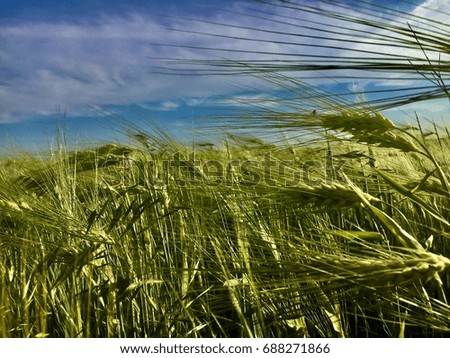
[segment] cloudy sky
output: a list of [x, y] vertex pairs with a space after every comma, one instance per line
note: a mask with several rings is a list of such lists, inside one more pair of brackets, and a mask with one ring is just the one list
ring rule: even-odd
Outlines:
[[[50, 0], [1, 0], [0, 6], [0, 146], [16, 145], [38, 146], [49, 141], [54, 133], [57, 118], [65, 116], [69, 134], [77, 141], [89, 140], [94, 142], [113, 135], [115, 115], [141, 125], [143, 119], [155, 120], [176, 131], [192, 127], [201, 117], [225, 111], [223, 106], [243, 100], [264, 98], [264, 94], [270, 91], [270, 85], [255, 78], [244, 79], [242, 75], [214, 76], [218, 69], [203, 66], [201, 72], [206, 69], [209, 75], [186, 75], [193, 67], [187, 66], [186, 60], [196, 59], [207, 60], [239, 59], [247, 61], [270, 60], [276, 63], [281, 59], [302, 60], [316, 56], [344, 56], [347, 51], [363, 51], [376, 49], [376, 37], [368, 44], [355, 44], [343, 33], [348, 32], [355, 38], [355, 29], [335, 17], [326, 19], [316, 14], [313, 8], [332, 9], [330, 4], [303, 0], [304, 10], [259, 4], [255, 1], [222, 0], [194, 1], [172, 0], [123, 1], [115, 0], [66, 1]], [[381, 12], [388, 22], [419, 23], [420, 17], [409, 20], [407, 14], [440, 20], [447, 18], [445, 0], [409, 1], [402, 2], [385, 0], [376, 6], [396, 7], [397, 13]], [[339, 80], [307, 71], [295, 76], [311, 84], [343, 93], [359, 90], [368, 92], [396, 85], [382, 80], [363, 81], [357, 78]], [[441, 121], [443, 109], [448, 111], [448, 99], [431, 106], [421, 103], [413, 107], [387, 113], [399, 119], [410, 116], [416, 110], [420, 110], [424, 117]], [[370, 1], [360, 1], [357, 8], [352, 0], [345, 0], [346, 12], [375, 17], [377, 9]], [[311, 28], [332, 30], [336, 33], [320, 36]], [[381, 52], [396, 54], [394, 50], [379, 48]], [[163, 58], [179, 59], [184, 61], [168, 62]], [[339, 43], [330, 40], [330, 36], [340, 39]]]

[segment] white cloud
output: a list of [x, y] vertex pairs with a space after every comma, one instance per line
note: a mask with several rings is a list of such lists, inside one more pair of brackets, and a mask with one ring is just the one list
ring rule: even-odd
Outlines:
[[167, 76], [156, 74], [154, 68], [159, 65], [158, 61], [150, 58], [162, 56], [174, 57], [187, 50], [152, 46], [152, 43], [173, 43], [187, 37], [177, 32], [174, 33], [163, 29], [149, 16], [134, 15], [121, 18], [115, 17], [105, 17], [94, 23], [28, 23], [0, 28], [2, 36], [3, 49], [1, 53], [0, 80], [2, 99], [0, 118], [1, 123], [16, 113], [45, 114], [53, 114], [56, 105], [69, 108], [71, 114], [75, 115], [85, 112], [89, 105], [120, 104], [154, 101], [161, 101], [160, 110], [176, 109], [178, 105], [173, 101], [182, 98], [196, 96], [207, 96], [212, 93], [219, 93], [225, 90], [226, 84], [211, 83], [206, 77], [188, 80], [175, 76]]
[[[295, 59], [295, 57], [199, 50], [180, 47], [161, 47], [152, 44], [175, 44], [249, 51], [261, 51], [288, 54], [327, 54], [333, 56], [343, 55], [345, 51], [333, 48], [315, 48], [304, 46], [314, 44], [335, 46], [340, 44], [330, 40], [295, 36], [296, 32], [308, 35], [319, 34], [310, 29], [291, 26], [287, 22], [299, 25], [314, 26], [310, 21], [320, 20], [317, 15], [293, 12], [286, 9], [271, 7], [272, 15], [254, 13], [250, 15], [266, 17], [266, 21], [256, 17], [247, 17], [228, 12], [213, 14], [204, 19], [213, 22], [235, 25], [240, 27], [226, 26], [205, 22], [195, 22], [178, 19], [172, 20], [173, 26], [198, 32], [236, 37], [228, 38], [165, 30], [151, 14], [125, 14], [121, 16], [100, 16], [95, 21], [79, 20], [75, 23], [24, 22], [19, 24], [0, 27], [2, 49], [0, 51], [0, 123], [23, 119], [28, 114], [46, 115], [55, 113], [56, 106], [66, 107], [70, 115], [96, 114], [90, 109], [90, 105], [119, 105], [137, 103], [155, 110], [176, 110], [182, 102], [189, 106], [208, 105], [215, 101], [214, 97], [226, 94], [231, 96], [240, 89], [230, 81], [230, 77], [186, 76], [156, 74], [155, 68], [162, 65], [156, 57], [217, 59], [224, 58], [255, 59]], [[431, 13], [426, 6], [415, 8], [414, 14], [447, 22], [445, 14]], [[260, 88], [260, 82], [248, 78], [240, 84], [246, 90]], [[425, 5], [445, 11], [445, 1], [428, 0]], [[386, 51], [381, 45], [363, 45], [373, 50]], [[235, 10], [244, 12], [243, 4], [237, 4]], [[278, 15], [303, 18], [304, 22]], [[327, 24], [321, 17], [324, 29], [331, 24], [331, 18]], [[347, 43], [348, 48], [357, 48], [357, 44]], [[268, 105], [267, 97], [257, 97]], [[259, 40], [275, 40], [271, 42], [252, 41]], [[290, 45], [281, 41], [297, 43]], [[284, 35], [275, 33], [283, 30]], [[255, 31], [258, 27], [265, 31]], [[250, 98], [240, 97], [244, 101]]]
[[139, 106], [145, 109], [153, 111], [169, 111], [178, 109], [180, 107], [180, 103], [178, 103], [174, 101], [164, 101], [160, 102], [140, 103]]

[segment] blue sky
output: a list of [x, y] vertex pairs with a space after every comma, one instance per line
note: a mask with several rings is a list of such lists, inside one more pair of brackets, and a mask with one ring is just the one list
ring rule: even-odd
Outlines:
[[[260, 40], [277, 40], [276, 33], [252, 32], [250, 28], [260, 27], [276, 31], [286, 31], [279, 22], [268, 22], [263, 26], [254, 9], [267, 9], [253, 1], [225, 1], [221, 0], [195, 1], [170, 0], [126, 1], [112, 0], [68, 1], [46, 0], [41, 1], [1, 0], [0, 5], [0, 147], [22, 145], [30, 147], [47, 146], [54, 135], [56, 119], [65, 115], [67, 128], [73, 141], [99, 141], [115, 135], [113, 118], [98, 111], [99, 107], [139, 124], [145, 119], [158, 121], [174, 132], [180, 133], [193, 127], [200, 117], [218, 113], [234, 99], [262, 96], [256, 89], [270, 87], [256, 79], [227, 76], [182, 76], [160, 74], [158, 69], [168, 63], [161, 63], [158, 57], [216, 59], [232, 55], [221, 52], [199, 51], [199, 47], [207, 47], [276, 52], [297, 51], [293, 46], [252, 41], [240, 41], [235, 38], [256, 38]], [[410, 116], [416, 108], [431, 119], [440, 120], [442, 111], [449, 103], [442, 101], [431, 107], [423, 104], [398, 112], [388, 112], [395, 117]], [[429, 16], [429, 9], [420, 6], [421, 1], [403, 2], [402, 9], [424, 16]], [[381, 84], [344, 81], [338, 85], [349, 90], [358, 86], [365, 90], [380, 88]], [[426, 4], [435, 9], [446, 9], [446, 0], [428, 0]], [[315, 16], [304, 13], [295, 15], [299, 20], [313, 21]], [[322, 48], [314, 51], [322, 51], [332, 56], [342, 55], [336, 50]], [[311, 80], [313, 85], [330, 86], [326, 81]], [[193, 47], [165, 47], [156, 44], [179, 44]], [[243, 58], [257, 59], [263, 55], [247, 53]], [[291, 13], [277, 14], [278, 9], [269, 7], [274, 17]], [[222, 36], [203, 36], [196, 32], [214, 33]], [[384, 1], [388, 6], [399, 5], [399, 1]], [[192, 32], [171, 31], [167, 28], [184, 29]], [[204, 21], [190, 21], [182, 17], [196, 18]], [[216, 25], [220, 23], [233, 24], [229, 27]], [[316, 2], [306, 1], [307, 6]]]

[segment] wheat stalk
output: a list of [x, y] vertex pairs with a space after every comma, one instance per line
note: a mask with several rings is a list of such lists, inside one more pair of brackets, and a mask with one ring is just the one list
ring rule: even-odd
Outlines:
[[[363, 201], [359, 195], [350, 187], [336, 182], [330, 184], [322, 183], [315, 186], [303, 184], [300, 184], [295, 187], [280, 187], [263, 189], [264, 187], [256, 189], [259, 191], [265, 196], [272, 198], [282, 198], [288, 202], [292, 202], [298, 205], [310, 205], [319, 207], [338, 208], [348, 206], [359, 206]], [[379, 199], [367, 193], [363, 193], [364, 200], [371, 202], [378, 202]]]

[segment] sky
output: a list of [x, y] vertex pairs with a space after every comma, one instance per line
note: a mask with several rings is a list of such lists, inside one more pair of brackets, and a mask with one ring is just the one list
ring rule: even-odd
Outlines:
[[[237, 107], [244, 100], [261, 99], [272, 90], [269, 84], [256, 78], [237, 76], [185, 76], [177, 71], [187, 69], [187, 63], [165, 61], [161, 58], [220, 60], [235, 56], [244, 60], [278, 59], [275, 53], [294, 54], [298, 51], [331, 56], [342, 56], [342, 51], [328, 40], [312, 36], [301, 38], [302, 46], [292, 45], [300, 40], [288, 32], [304, 31], [306, 35], [314, 34], [308, 27], [318, 20], [316, 14], [263, 5], [251, 0], [166, 1], [152, 0], [143, 1], [95, 0], [76, 1], [44, 0], [40, 1], [0, 0], [0, 148], [13, 148], [23, 146], [31, 148], [46, 147], [53, 141], [57, 126], [62, 125], [67, 131], [71, 141], [96, 143], [121, 137], [116, 119], [122, 118], [141, 126], [153, 120], [180, 135], [196, 127], [206, 117], [226, 112], [230, 103]], [[445, 19], [447, 15], [437, 10], [446, 8], [447, 0], [405, 1], [400, 6], [398, 1], [375, 1], [378, 6], [395, 6], [402, 11]], [[414, 111], [418, 109], [425, 118], [441, 121], [443, 112], [448, 109], [448, 101], [438, 101], [432, 106], [422, 103], [410, 108], [385, 112], [396, 119], [411, 118]], [[350, 91], [355, 88], [370, 90], [385, 88], [382, 83], [353, 80], [331, 81], [313, 78], [304, 81], [331, 91]], [[315, 1], [302, 0], [306, 6], [317, 5]], [[351, 13], [354, 0], [345, 0]], [[371, 0], [367, 0], [367, 9], [374, 13]], [[301, 28], [293, 27], [292, 22], [303, 24]], [[224, 48], [230, 51], [207, 50]], [[348, 47], [363, 46], [349, 43]]]

